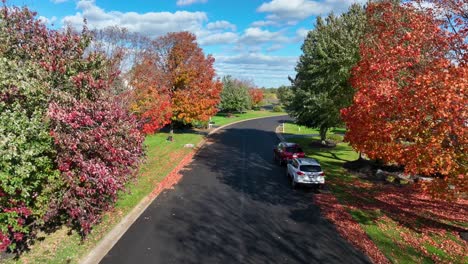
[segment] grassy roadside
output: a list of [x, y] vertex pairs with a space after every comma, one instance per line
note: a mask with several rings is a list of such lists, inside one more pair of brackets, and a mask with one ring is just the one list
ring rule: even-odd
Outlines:
[[283, 112], [274, 112], [262, 110], [260, 111], [247, 111], [246, 113], [240, 114], [234, 114], [230, 117], [228, 118], [226, 114], [221, 113], [213, 117], [212, 117], [211, 121], [215, 123], [216, 126], [222, 126], [233, 122], [240, 121], [245, 119], [254, 118], [265, 116], [272, 116], [285, 115], [285, 113]]
[[[86, 240], [82, 241], [78, 234], [74, 232], [69, 233], [69, 229], [64, 227], [51, 234], [39, 234], [36, 243], [32, 246], [30, 251], [25, 253], [17, 260], [9, 260], [5, 262], [9, 264], [18, 263], [76, 263], [88, 252], [127, 214], [163, 180], [192, 149], [184, 148], [184, 144], [198, 144], [203, 139], [202, 135], [194, 133], [176, 133], [174, 136], [175, 142], [167, 142], [168, 133], [156, 133], [158, 134], [148, 136], [145, 141], [147, 157], [145, 163], [141, 167], [138, 179], [128, 185], [128, 191], [120, 194], [114, 210], [105, 214], [101, 223], [95, 227]], [[230, 118], [220, 115], [213, 118], [217, 125], [224, 125], [238, 121], [252, 118], [274, 116], [285, 113], [276, 113], [265, 111], [250, 111]]]
[[[285, 128], [284, 133], [288, 134], [303, 135], [313, 135], [311, 134], [318, 135], [319, 133], [319, 129], [314, 128], [310, 128], [292, 123], [285, 123]], [[327, 136], [334, 135], [342, 135], [346, 132], [344, 128], [332, 128], [327, 131]]]
[[384, 255], [393, 263], [468, 263], [468, 243], [460, 238], [459, 232], [468, 231], [467, 200], [450, 202], [435, 201], [423, 195], [409, 185], [399, 185], [366, 180], [354, 173], [343, 169], [345, 162], [357, 160], [358, 154], [346, 143], [340, 143], [334, 148], [318, 148], [310, 143], [318, 138], [293, 138], [287, 140], [301, 144], [306, 154], [318, 160], [326, 172], [328, 186], [333, 194], [359, 224]]

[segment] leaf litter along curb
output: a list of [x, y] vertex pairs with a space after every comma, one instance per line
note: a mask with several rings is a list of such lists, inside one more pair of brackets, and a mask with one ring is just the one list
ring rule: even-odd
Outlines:
[[197, 151], [197, 149], [194, 149], [194, 150], [187, 154], [179, 163], [157, 186], [151, 193], [149, 197], [151, 199], [155, 198], [156, 197], [163, 191], [171, 188], [175, 185], [181, 180], [183, 175], [180, 173], [183, 168], [187, 165], [191, 163], [195, 154]]
[[[386, 251], [386, 256], [396, 260], [400, 258], [393, 252], [398, 250], [402, 253], [409, 253], [408, 258], [419, 263], [430, 261], [437, 263], [464, 263], [468, 258], [468, 243], [460, 238], [460, 232], [467, 232], [468, 228], [463, 223], [468, 222], [468, 200], [460, 199], [453, 201], [435, 200], [413, 187], [376, 184], [365, 182], [355, 179], [349, 182], [334, 178], [329, 183], [335, 187], [341, 189], [348, 198], [338, 201], [333, 194], [317, 194], [315, 202], [321, 209], [325, 217], [335, 224], [340, 234], [358, 248], [364, 251], [374, 263], [389, 263], [383, 254], [384, 248], [377, 248], [376, 243], [368, 236], [364, 230], [362, 221], [359, 221], [349, 213], [350, 210], [354, 212], [374, 213], [378, 215], [370, 225], [378, 228], [382, 234], [388, 235], [394, 246], [390, 247], [391, 252]], [[416, 250], [411, 255], [407, 250]], [[375, 235], [371, 238], [376, 239]]]
[[365, 231], [361, 227], [338, 201], [334, 195], [322, 193], [320, 194], [316, 194], [314, 201], [320, 208], [322, 214], [334, 224], [340, 234], [353, 245], [357, 248], [362, 251], [371, 259], [373, 263], [385, 264], [390, 262], [383, 254], [370, 238], [367, 235]]

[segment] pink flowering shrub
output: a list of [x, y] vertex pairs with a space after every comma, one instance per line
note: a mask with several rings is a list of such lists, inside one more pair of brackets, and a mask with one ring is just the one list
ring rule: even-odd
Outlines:
[[119, 190], [123, 190], [126, 182], [135, 174], [143, 154], [143, 138], [138, 129], [136, 120], [129, 112], [119, 96], [113, 94], [111, 86], [118, 72], [109, 72], [108, 60], [100, 54], [87, 51], [91, 38], [85, 27], [81, 34], [68, 29], [64, 31], [50, 30], [36, 18], [36, 14], [26, 8], [4, 7], [0, 11], [0, 251], [22, 251], [38, 229], [65, 223], [85, 236], [99, 220], [102, 213], [114, 205]]

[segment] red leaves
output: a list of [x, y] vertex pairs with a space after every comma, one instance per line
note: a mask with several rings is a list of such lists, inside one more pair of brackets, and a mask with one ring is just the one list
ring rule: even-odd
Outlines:
[[117, 197], [117, 191], [124, 189], [125, 184], [135, 172], [142, 154], [142, 144], [143, 138], [135, 127], [135, 121], [122, 107], [117, 101], [111, 101], [107, 98], [104, 100], [77, 102], [69, 106], [62, 106], [58, 104], [52, 104], [49, 112], [54, 130], [54, 137], [57, 150], [57, 161], [65, 183], [66, 187], [57, 205], [61, 210], [65, 210], [69, 216], [71, 223], [78, 225], [84, 234], [90, 232], [90, 227], [98, 221], [102, 211], [110, 207]]
[[366, 253], [373, 263], [390, 263], [388, 260], [377, 247], [361, 227], [338, 201], [332, 194], [318, 194], [314, 196], [315, 198], [315, 203], [320, 207], [322, 214], [334, 224], [341, 235], [356, 247]]
[[[360, 211], [373, 216], [363, 221], [373, 221], [364, 225], [376, 226], [384, 233], [398, 233], [401, 239], [394, 240], [393, 235], [388, 235], [392, 240], [392, 247], [400, 247], [405, 250], [409, 246], [416, 249], [420, 253], [438, 263], [457, 263], [466, 256], [465, 250], [468, 244], [459, 237], [459, 233], [468, 231], [464, 223], [468, 222], [468, 200], [460, 199], [452, 201], [438, 200], [421, 192], [418, 188], [407, 186], [384, 185], [356, 179], [352, 181], [342, 181], [338, 178], [330, 178], [329, 183], [345, 193], [344, 197], [349, 198], [340, 200], [341, 206], [332, 195], [324, 194], [316, 195], [316, 202], [320, 207], [325, 216], [336, 225], [339, 232], [352, 243], [369, 255], [374, 262], [379, 262], [375, 257], [382, 254], [373, 246], [371, 242], [347, 212], [347, 210]], [[436, 254], [427, 251], [427, 245], [431, 245], [439, 251], [444, 251], [446, 256], [443, 260]], [[458, 237], [455, 241], [449, 237]]]
[[250, 87], [249, 92], [251, 98], [252, 104], [254, 107], [258, 107], [261, 102], [263, 99], [263, 92], [261, 89], [257, 88], [251, 88]]
[[4, 234], [1, 231], [0, 233], [0, 252], [2, 252], [6, 251], [8, 247], [11, 243], [11, 241], [8, 235]]
[[440, 176], [430, 187], [440, 194], [459, 194], [468, 191], [468, 187], [457, 175], [466, 174], [466, 168], [462, 165], [467, 160], [464, 148], [468, 145], [465, 123], [468, 118], [466, 109], [467, 95], [465, 90], [468, 84], [468, 69], [464, 61], [455, 63], [446, 56], [463, 46], [459, 38], [441, 29], [442, 24], [428, 12], [423, 12], [407, 5], [397, 5], [387, 2], [370, 4], [367, 10], [370, 30], [366, 37], [366, 42], [361, 45], [361, 60], [353, 70], [352, 84], [357, 91], [354, 98], [354, 105], [342, 111], [342, 116], [347, 125], [348, 131], [346, 138], [354, 148], [371, 158], [404, 165], [407, 173]]
[[219, 81], [214, 80], [215, 74], [213, 67], [214, 59], [210, 56], [205, 56], [197, 43], [194, 35], [187, 32], [170, 33], [155, 40], [152, 44], [152, 49], [147, 53], [140, 63], [134, 66], [132, 84], [135, 88], [131, 108], [139, 117], [142, 124], [142, 130], [146, 133], [153, 133], [166, 124], [173, 120], [185, 123], [190, 123], [194, 121], [206, 121], [218, 111], [216, 107], [219, 102], [222, 85]]

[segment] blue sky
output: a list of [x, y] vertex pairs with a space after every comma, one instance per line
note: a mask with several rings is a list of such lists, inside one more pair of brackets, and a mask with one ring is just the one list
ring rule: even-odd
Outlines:
[[308, 30], [312, 29], [316, 15], [326, 15], [330, 12], [341, 13], [354, 1], [363, 2], [362, 0], [199, 0], [124, 0], [9, 0], [8, 5], [25, 5], [38, 12], [39, 16], [51, 26], [62, 27], [69, 25], [78, 28], [82, 27], [83, 18], [87, 19], [89, 28], [102, 28], [113, 25], [119, 25], [132, 31], [155, 37], [166, 33], [187, 30], [194, 33], [206, 54], [211, 54], [216, 58], [215, 66], [218, 76], [231, 75], [237, 78], [253, 80], [260, 87], [277, 87], [281, 85], [289, 85], [288, 76], [295, 77], [294, 67], [301, 52], [300, 47]]

